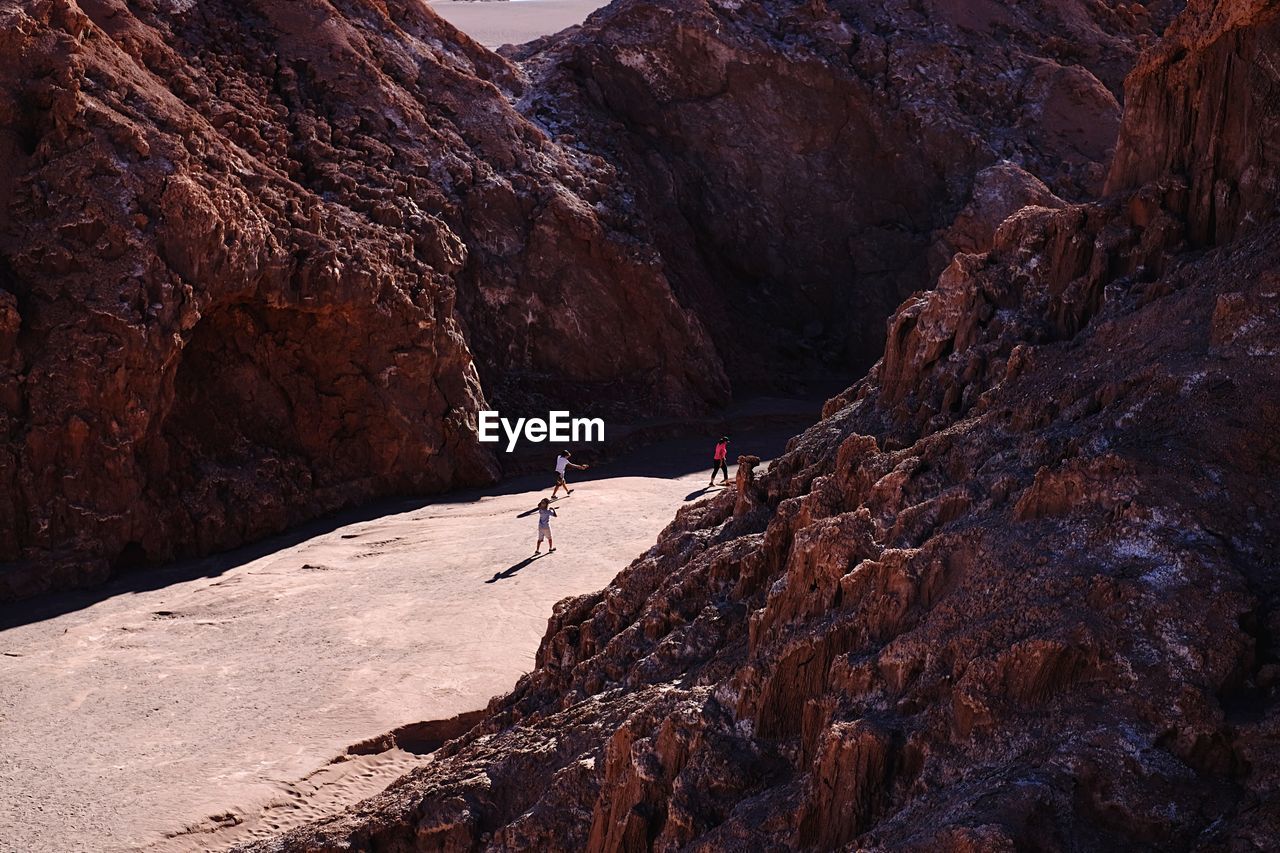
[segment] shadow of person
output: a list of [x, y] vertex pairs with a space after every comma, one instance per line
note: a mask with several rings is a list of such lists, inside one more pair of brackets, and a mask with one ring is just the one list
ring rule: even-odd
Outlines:
[[491, 579], [484, 581], [487, 585], [504, 579], [508, 579], [541, 557], [546, 556], [546, 554], [536, 554], [530, 556], [519, 562], [513, 565], [506, 570], [495, 574]]
[[693, 501], [719, 488], [714, 486], [707, 486], [688, 494], [684, 499], [685, 502]]

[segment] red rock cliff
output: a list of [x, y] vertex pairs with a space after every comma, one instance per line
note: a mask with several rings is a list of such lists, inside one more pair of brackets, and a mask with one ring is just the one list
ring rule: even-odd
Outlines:
[[1280, 83], [1280, 49], [1274, 24], [1275, 3], [1263, 2], [1212, 3], [1193, 2], [1159, 47], [1144, 58], [1128, 81], [1129, 103], [1123, 136], [1108, 183], [1109, 192], [1130, 190], [1167, 175], [1184, 180], [1187, 194], [1179, 200], [1178, 209], [1187, 219], [1189, 240], [1200, 246], [1224, 243], [1280, 209], [1280, 128], [1275, 109]]
[[553, 144], [508, 103], [520, 84], [510, 64], [470, 42], [417, 2], [140, 2], [35, 0], [0, 5], [0, 565], [0, 597], [99, 579], [114, 567], [225, 548], [337, 507], [389, 493], [437, 490], [491, 479], [495, 462], [475, 441], [475, 411], [486, 402], [515, 407], [589, 401], [613, 413], [693, 412], [727, 399], [725, 374], [698, 321], [676, 302], [653, 249], [628, 229], [606, 163]]
[[1280, 488], [1280, 391], [1280, 222], [1257, 196], [1197, 193], [1198, 164], [1213, 164], [1213, 186], [1268, 186], [1277, 162], [1266, 140], [1198, 131], [1206, 110], [1258, 129], [1275, 127], [1280, 105], [1260, 82], [1232, 89], [1242, 55], [1262, 61], [1280, 33], [1277, 4], [1231, 0], [1193, 5], [1174, 33], [1186, 54], [1157, 50], [1131, 79], [1135, 110], [1170, 126], [1148, 126], [1129, 115], [1121, 151], [1138, 151], [1142, 139], [1181, 140], [1182, 149], [1152, 152], [1162, 168], [1139, 167], [1129, 153], [1112, 174], [1116, 194], [1098, 203], [1025, 209], [998, 228], [989, 252], [956, 256], [933, 292], [908, 299], [892, 319], [884, 359], [762, 475], [740, 466], [737, 492], [684, 508], [656, 544], [603, 591], [558, 604], [532, 672], [492, 705], [482, 726], [442, 749], [434, 763], [344, 815], [249, 849], [279, 851], [478, 849], [604, 850], [851, 849], [902, 850], [1268, 850], [1280, 834]]

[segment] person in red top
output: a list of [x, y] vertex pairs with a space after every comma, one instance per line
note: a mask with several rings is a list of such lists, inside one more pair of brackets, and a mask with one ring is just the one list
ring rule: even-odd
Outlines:
[[727, 458], [729, 438], [723, 435], [715, 448], [713, 462], [714, 462], [710, 485], [715, 485], [715, 476], [718, 471], [723, 471], [723, 477], [721, 485], [727, 485], [727, 477], [728, 473], [727, 462]]

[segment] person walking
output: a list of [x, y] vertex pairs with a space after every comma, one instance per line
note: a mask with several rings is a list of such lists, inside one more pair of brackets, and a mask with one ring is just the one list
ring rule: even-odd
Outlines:
[[570, 462], [571, 452], [567, 450], [562, 450], [557, 458], [555, 467], [556, 473], [556, 480], [551, 499], [556, 499], [559, 489], [563, 487], [566, 491], [566, 494], [572, 494], [573, 490], [568, 487], [565, 478], [565, 471], [570, 468], [581, 470], [586, 470], [589, 466], [582, 464], [578, 464]]
[[722, 436], [715, 447], [710, 485], [714, 486], [717, 472], [722, 472], [723, 477], [721, 485], [727, 485], [727, 476], [728, 472], [727, 463], [727, 459], [729, 439], [727, 436]]
[[555, 551], [550, 525], [550, 519], [557, 516], [556, 510], [550, 507], [550, 500], [544, 497], [538, 505], [538, 538], [535, 550], [535, 555], [540, 554], [541, 545], [544, 537], [547, 541], [549, 546], [548, 554]]

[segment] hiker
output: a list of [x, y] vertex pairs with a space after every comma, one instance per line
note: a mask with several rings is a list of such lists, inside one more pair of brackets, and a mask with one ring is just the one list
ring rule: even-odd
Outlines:
[[550, 527], [550, 519], [557, 516], [556, 510], [550, 507], [550, 500], [544, 497], [538, 505], [538, 539], [535, 551], [535, 555], [540, 553], [541, 545], [544, 537], [547, 541], [549, 546], [548, 554], [555, 550]]
[[555, 467], [556, 473], [556, 482], [551, 499], [555, 499], [560, 488], [563, 487], [567, 494], [572, 494], [573, 490], [568, 487], [565, 478], [565, 473], [568, 468], [572, 468], [580, 470], [586, 470], [589, 466], [582, 464], [575, 464], [570, 461], [571, 452], [567, 450], [562, 450], [557, 459]]
[[727, 476], [728, 472], [727, 463], [727, 459], [729, 439], [727, 436], [722, 436], [715, 447], [710, 485], [714, 487], [716, 474], [719, 470], [723, 472], [723, 479], [721, 485], [727, 485]]

